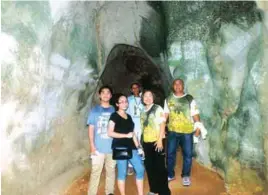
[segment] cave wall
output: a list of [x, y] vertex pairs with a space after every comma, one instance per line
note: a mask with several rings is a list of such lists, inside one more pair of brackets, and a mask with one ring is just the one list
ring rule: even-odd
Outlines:
[[265, 157], [265, 173], [266, 181], [268, 181], [268, 119], [268, 113], [267, 109], [268, 105], [268, 87], [267, 89], [268, 77], [267, 71], [268, 63], [268, 12], [268, 2], [262, 1], [258, 1], [256, 2], [258, 7], [262, 12], [263, 21], [262, 24], [263, 24], [262, 29], [262, 36], [263, 34], [262, 41], [263, 41], [261, 47], [262, 47], [262, 51], [261, 68], [264, 70], [263, 81], [258, 89], [258, 93], [261, 98], [260, 99], [260, 109], [262, 117], [263, 131], [263, 135], [264, 145], [263, 145]]
[[267, 142], [266, 135], [267, 128], [264, 124], [267, 117], [263, 108], [267, 108], [267, 104], [263, 101], [267, 96], [266, 92], [260, 94], [267, 76], [267, 62], [262, 60], [264, 55], [263, 44], [263, 26], [261, 13], [254, 2], [173, 2], [164, 4], [168, 26], [168, 63], [173, 76], [183, 78], [186, 82], [186, 90], [193, 95], [196, 99], [201, 111], [201, 118], [209, 132], [209, 138], [196, 146], [197, 157], [198, 161], [206, 166], [218, 171], [225, 178], [228, 192], [232, 194], [238, 191], [255, 193], [264, 189], [265, 183], [265, 175], [267, 168], [264, 144]]
[[[6, 46], [0, 48], [3, 55], [1, 66], [2, 93], [1, 102], [1, 145], [3, 150], [1, 159], [2, 175], [2, 194], [40, 194], [44, 186], [57, 176], [69, 170], [75, 166], [83, 166], [76, 174], [80, 174], [84, 167], [81, 159], [87, 159], [89, 149], [82, 146], [81, 140], [83, 136], [81, 132], [86, 130], [85, 121], [87, 110], [87, 100], [91, 98], [87, 95], [93, 91], [96, 83], [94, 61], [90, 61], [90, 54], [94, 55], [94, 37], [88, 20], [92, 18], [93, 9], [90, 5], [73, 2], [50, 2], [46, 1], [34, 2], [22, 2], [6, 1], [1, 4], [2, 22], [1, 43]], [[87, 97], [83, 99], [85, 92]]]
[[[2, 194], [35, 194], [52, 179], [74, 167], [81, 167], [76, 174], [81, 173], [84, 167], [88, 166], [88, 144], [85, 120], [97, 87], [102, 84], [99, 78], [104, 70], [110, 51], [118, 44], [126, 44], [140, 48], [148, 58], [163, 71], [162, 77], [166, 84], [170, 83], [173, 77], [182, 77], [186, 82], [186, 90], [195, 97], [202, 113], [201, 117], [209, 132], [209, 138], [196, 147], [198, 161], [206, 166], [219, 172], [227, 180], [229, 192], [232, 192], [232, 184], [240, 184], [241, 191], [261, 191], [264, 186], [264, 176], [268, 180], [268, 168], [267, 85], [267, 48], [267, 3], [257, 3], [262, 10], [263, 20], [258, 19], [258, 11], [248, 8], [247, 12], [253, 20], [249, 23], [241, 18], [245, 12], [234, 9], [232, 17], [223, 19], [214, 17], [219, 10], [215, 2], [208, 4], [204, 2], [172, 2], [158, 3], [134, 2], [78, 2], [50, 1], [34, 2], [4, 1], [1, 6], [2, 16], [1, 42], [7, 47], [1, 47], [2, 58], [1, 65], [2, 94], [1, 101], [1, 140], [2, 156], [1, 160], [2, 174]], [[169, 93], [170, 88], [166, 85], [165, 94]], [[244, 185], [249, 182], [253, 185]], [[235, 18], [235, 22], [230, 19]]]

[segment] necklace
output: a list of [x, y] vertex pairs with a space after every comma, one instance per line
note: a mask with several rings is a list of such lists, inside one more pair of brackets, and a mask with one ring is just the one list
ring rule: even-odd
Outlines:
[[141, 98], [139, 102], [138, 103], [135, 96], [133, 96], [135, 101], [134, 110], [134, 116], [139, 116], [140, 114], [140, 107], [139, 106], [141, 102]]
[[139, 106], [141, 102], [141, 98], [138, 104], [135, 96], [134, 97], [135, 103], [138, 107]]

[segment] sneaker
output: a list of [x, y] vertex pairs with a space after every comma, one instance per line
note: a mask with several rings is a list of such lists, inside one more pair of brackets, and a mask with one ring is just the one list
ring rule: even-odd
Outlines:
[[168, 177], [168, 182], [173, 181], [171, 180], [175, 180], [175, 177]]
[[183, 186], [187, 186], [191, 185], [191, 182], [190, 177], [184, 177], [183, 176], [182, 181]]
[[155, 193], [149, 192], [148, 191], [147, 195], [155, 195]]
[[134, 174], [134, 170], [133, 167], [128, 167], [127, 174], [129, 175], [133, 175]]

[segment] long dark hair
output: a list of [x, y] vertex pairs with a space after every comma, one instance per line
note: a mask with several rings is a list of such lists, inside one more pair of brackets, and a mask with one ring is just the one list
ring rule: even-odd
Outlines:
[[118, 110], [118, 106], [116, 104], [120, 103], [119, 102], [120, 97], [126, 97], [127, 99], [127, 96], [122, 93], [116, 93], [118, 94], [114, 94], [113, 103], [111, 104], [115, 107], [116, 111]]

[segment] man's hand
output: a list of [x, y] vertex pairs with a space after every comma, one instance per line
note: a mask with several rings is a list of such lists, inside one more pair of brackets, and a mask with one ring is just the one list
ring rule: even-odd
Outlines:
[[197, 137], [200, 135], [200, 128], [197, 128], [194, 135]]
[[163, 150], [163, 146], [162, 139], [158, 139], [157, 143], [156, 141], [154, 145], [156, 146], [155, 151], [159, 152]]
[[96, 147], [95, 146], [91, 146], [90, 149], [90, 151], [91, 155], [95, 155], [97, 150], [96, 151]]
[[89, 125], [88, 131], [89, 141], [89, 148], [90, 146], [89, 150], [91, 155], [95, 155], [96, 151], [96, 148], [94, 142], [94, 127], [93, 125]]

